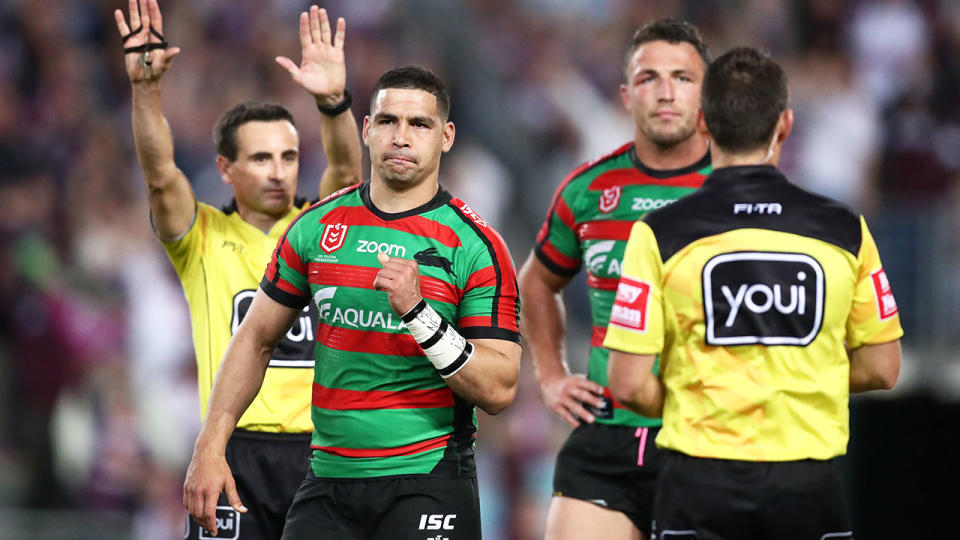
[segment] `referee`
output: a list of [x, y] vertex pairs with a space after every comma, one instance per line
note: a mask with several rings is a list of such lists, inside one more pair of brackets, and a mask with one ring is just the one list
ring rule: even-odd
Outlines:
[[[206, 417], [215, 375], [228, 344], [251, 308], [255, 292], [278, 239], [309, 202], [295, 197], [298, 183], [299, 137], [292, 115], [281, 105], [258, 102], [239, 103], [221, 116], [214, 129], [218, 172], [231, 187], [235, 198], [222, 210], [197, 200], [188, 179], [175, 164], [173, 134], [163, 114], [160, 81], [180, 49], [164, 43], [161, 10], [156, 0], [129, 0], [129, 26], [120, 9], [113, 14], [124, 45], [126, 71], [131, 82], [133, 138], [148, 192], [151, 222], [181, 282], [190, 309], [202, 416]], [[314, 366], [312, 350], [318, 310], [304, 309], [273, 345], [262, 391], [237, 422], [222, 457], [235, 473], [218, 488], [246, 502], [246, 509], [232, 508], [226, 495], [212, 494], [209, 520], [198, 524], [188, 519], [184, 539], [219, 537], [246, 540], [279, 539], [294, 495], [307, 470], [312, 426], [310, 408]], [[360, 180], [361, 154], [356, 122], [349, 109], [343, 48], [345, 23], [341, 18], [333, 35], [326, 12], [315, 7], [300, 17], [301, 67], [289, 61], [280, 62], [315, 99], [320, 110], [321, 137], [328, 164], [320, 180], [320, 197]]]
[[[737, 48], [720, 57], [707, 69], [702, 90], [702, 114], [697, 129], [710, 140], [715, 170], [698, 191], [634, 224], [604, 346], [611, 349], [609, 372], [613, 397], [646, 416], [663, 416], [663, 427], [655, 442], [668, 453], [658, 481], [653, 530], [660, 538], [790, 539], [853, 538], [840, 478], [832, 459], [845, 453], [849, 436], [848, 393], [893, 388], [899, 372], [901, 327], [894, 298], [865, 220], [838, 203], [792, 185], [775, 166], [793, 124], [784, 72], [774, 61], [754, 48]], [[661, 376], [651, 372], [657, 352], [661, 354]]]

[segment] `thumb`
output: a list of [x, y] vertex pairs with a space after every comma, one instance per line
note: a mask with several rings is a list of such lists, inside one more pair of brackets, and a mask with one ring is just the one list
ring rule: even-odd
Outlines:
[[281, 56], [275, 57], [275, 61], [286, 70], [287, 70], [294, 80], [299, 80], [299, 69], [295, 63], [288, 58]]
[[388, 262], [389, 262], [391, 258], [387, 255], [381, 252], [377, 254], [377, 258], [381, 265], [383, 266]]
[[243, 504], [236, 489], [235, 482], [231, 479], [226, 486], [225, 493], [231, 506], [240, 513], [247, 513], [247, 508]]

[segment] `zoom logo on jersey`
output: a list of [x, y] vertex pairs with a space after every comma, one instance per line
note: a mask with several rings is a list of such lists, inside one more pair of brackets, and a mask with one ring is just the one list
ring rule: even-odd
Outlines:
[[707, 345], [737, 345], [754, 344], [806, 346], [815, 339], [821, 327], [824, 304], [824, 271], [818, 261], [807, 254], [770, 252], [739, 252], [719, 255], [709, 260], [702, 273]]
[[632, 210], [637, 211], [647, 211], [659, 209], [676, 201], [676, 199], [655, 199], [651, 198], [635, 197], [633, 199]]
[[[317, 310], [312, 303], [308, 303], [303, 309], [274, 352], [269, 365], [272, 367], [314, 368], [313, 344], [315, 337], [314, 333], [317, 323]], [[233, 312], [231, 320], [231, 335], [235, 334], [250, 306], [256, 293], [256, 290], [242, 290], [235, 295], [233, 301]]]
[[399, 245], [366, 240], [360, 240], [355, 252], [368, 253], [384, 253], [392, 257], [396, 257], [405, 258], [406, 252], [404, 246]]

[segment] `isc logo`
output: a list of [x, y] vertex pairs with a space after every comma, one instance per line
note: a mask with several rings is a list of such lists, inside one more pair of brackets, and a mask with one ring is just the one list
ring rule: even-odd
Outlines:
[[702, 276], [706, 325], [706, 343], [712, 345], [739, 345], [752, 344], [805, 346], [814, 340], [821, 327], [824, 302], [824, 275], [822, 267], [814, 258], [804, 254], [768, 252], [739, 252], [715, 256], [705, 265]]
[[454, 530], [453, 520], [456, 518], [457, 514], [442, 515], [444, 514], [422, 514], [419, 523], [419, 530]]

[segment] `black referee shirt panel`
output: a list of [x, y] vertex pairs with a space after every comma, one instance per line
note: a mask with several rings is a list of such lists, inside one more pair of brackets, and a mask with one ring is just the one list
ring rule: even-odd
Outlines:
[[837, 246], [857, 256], [862, 242], [859, 217], [842, 204], [802, 189], [790, 183], [778, 169], [772, 166], [739, 166], [717, 169], [705, 181], [702, 188], [671, 205], [647, 214], [644, 218], [656, 236], [662, 260], [667, 260], [686, 246], [699, 239], [737, 229], [754, 228], [790, 233], [817, 239]]

